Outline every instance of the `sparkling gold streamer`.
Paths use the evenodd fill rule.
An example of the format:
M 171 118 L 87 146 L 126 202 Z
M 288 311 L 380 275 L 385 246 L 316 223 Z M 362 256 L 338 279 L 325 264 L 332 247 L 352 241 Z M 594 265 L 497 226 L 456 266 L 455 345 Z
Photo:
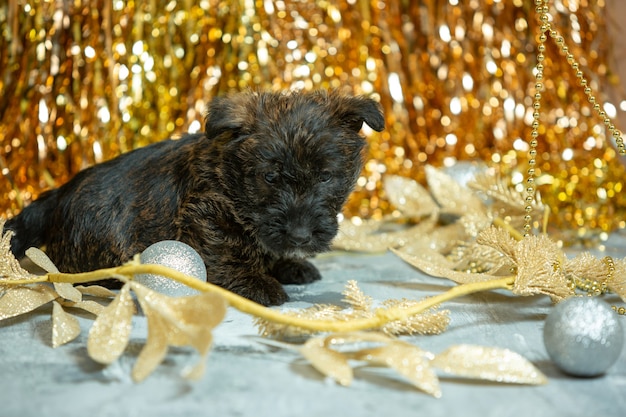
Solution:
M 63 183 L 82 168 L 137 147 L 186 131 L 200 131 L 205 104 L 215 95 L 247 88 L 344 88 L 355 93 L 378 95 L 387 115 L 387 131 L 380 133 L 367 132 L 370 143 L 366 166 L 358 182 L 358 188 L 348 206 L 348 215 L 379 218 L 393 210 L 381 187 L 382 175 L 392 173 L 424 181 L 423 163 L 447 167 L 460 160 L 481 159 L 495 166 L 524 192 L 529 148 L 525 141 L 533 129 L 534 59 L 538 52 L 534 4 L 523 1 L 372 2 L 365 0 L 290 2 L 267 0 L 172 0 L 165 2 L 110 0 L 51 2 L 40 0 L 16 0 L 0 4 L 0 174 L 0 210 L 5 217 L 13 215 L 45 189 Z M 596 113 L 603 110 L 608 116 L 622 111 L 622 103 L 608 103 L 601 94 L 617 81 L 608 67 L 611 43 L 606 34 L 605 2 L 556 0 L 550 3 L 551 27 L 559 32 L 588 80 L 583 88 L 560 46 L 548 42 L 544 46 L 541 126 L 536 150 L 535 185 L 554 214 L 552 225 L 571 230 L 568 237 L 595 238 L 626 223 L 626 199 L 622 191 L 626 172 L 612 144 L 611 129 Z M 596 92 L 597 103 L 590 103 L 585 87 Z M 596 105 L 602 98 L 606 105 L 597 110 Z

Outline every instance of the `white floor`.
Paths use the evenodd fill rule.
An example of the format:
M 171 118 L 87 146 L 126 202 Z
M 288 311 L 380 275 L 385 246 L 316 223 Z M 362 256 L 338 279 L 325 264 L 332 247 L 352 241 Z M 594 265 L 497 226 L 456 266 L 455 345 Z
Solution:
M 76 340 L 58 349 L 50 348 L 50 309 L 44 307 L 32 314 L 0 323 L 0 417 L 16 417 L 187 416 L 409 416 L 549 416 L 622 416 L 626 410 L 626 349 L 617 363 L 601 378 L 579 379 L 563 375 L 549 360 L 542 339 L 543 323 L 552 303 L 545 297 L 523 298 L 493 291 L 464 297 L 444 305 L 452 311 L 450 328 L 443 335 L 409 337 L 404 339 L 436 354 L 453 344 L 468 343 L 512 349 L 533 362 L 550 380 L 545 386 L 524 386 L 477 382 L 441 376 L 443 397 L 436 399 L 413 388 L 392 373 L 381 369 L 358 371 L 351 387 L 339 386 L 321 376 L 292 352 L 268 347 L 258 342 L 251 318 L 231 309 L 223 323 L 214 332 L 214 344 L 203 379 L 190 383 L 179 376 L 181 368 L 197 359 L 184 349 L 172 350 L 163 365 L 142 384 L 134 384 L 128 376 L 146 333 L 145 318 L 135 318 L 131 347 L 119 362 L 105 369 L 86 356 L 86 336 L 91 320 L 82 318 L 83 334 Z M 391 254 L 365 255 L 332 253 L 315 260 L 325 279 L 310 286 L 288 288 L 292 300 L 282 308 L 304 307 L 314 303 L 340 303 L 345 281 L 356 279 L 365 293 L 380 301 L 390 298 L 419 298 L 445 290 L 452 283 L 421 274 Z M 621 258 L 626 254 L 625 238 L 614 242 L 609 255 Z

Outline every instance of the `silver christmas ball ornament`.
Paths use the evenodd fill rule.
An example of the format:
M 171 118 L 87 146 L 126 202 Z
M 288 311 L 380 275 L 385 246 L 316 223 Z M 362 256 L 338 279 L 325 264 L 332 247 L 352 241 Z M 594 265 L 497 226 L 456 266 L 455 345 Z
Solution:
M 156 243 L 146 248 L 140 256 L 140 260 L 142 264 L 157 264 L 169 267 L 185 274 L 196 278 L 202 281 L 207 281 L 206 268 L 201 257 L 193 248 L 186 244 L 178 241 L 170 240 L 164 240 Z M 199 292 L 187 286 L 162 276 L 151 274 L 139 274 L 135 277 L 135 281 L 163 294 L 176 297 L 194 295 Z
M 549 356 L 559 369 L 574 376 L 589 377 L 597 376 L 606 372 L 616 361 L 621 354 L 624 342 L 624 332 L 618 316 L 605 301 L 593 297 L 572 297 L 563 301 L 556 306 L 546 319 L 544 330 L 544 343 Z

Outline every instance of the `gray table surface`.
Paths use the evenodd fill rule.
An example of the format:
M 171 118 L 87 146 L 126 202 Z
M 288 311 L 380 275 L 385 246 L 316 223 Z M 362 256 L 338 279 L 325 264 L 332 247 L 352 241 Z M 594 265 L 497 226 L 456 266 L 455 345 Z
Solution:
M 225 319 L 214 331 L 214 344 L 204 377 L 199 381 L 191 382 L 179 377 L 179 370 L 196 359 L 185 349 L 171 350 L 165 362 L 143 383 L 135 385 L 130 378 L 130 371 L 146 334 L 145 317 L 135 317 L 130 348 L 119 361 L 108 367 L 102 367 L 88 358 L 86 352 L 87 333 L 92 320 L 81 317 L 82 334 L 78 339 L 57 349 L 51 348 L 50 308 L 44 307 L 31 314 L 0 323 L 0 417 L 51 416 L 98 416 L 372 416 L 437 415 L 490 416 L 616 416 L 626 414 L 626 348 L 616 364 L 602 378 L 580 379 L 564 375 L 549 361 L 542 338 L 544 320 L 552 305 L 547 297 L 516 297 L 504 292 L 490 292 L 466 296 L 446 303 L 444 307 L 452 311 L 449 330 L 440 335 L 405 337 L 407 341 L 436 353 L 456 344 L 467 343 L 511 349 L 533 362 L 550 380 L 544 386 L 524 386 L 472 381 L 441 375 L 442 398 L 436 399 L 413 388 L 391 372 L 380 370 L 360 370 L 350 387 L 339 386 L 321 376 L 292 352 L 266 346 L 258 342 L 252 318 L 231 308 Z M 287 287 L 292 300 L 281 308 L 301 308 L 316 303 L 340 303 L 345 282 L 356 279 L 362 290 L 377 301 L 393 298 L 419 298 L 438 293 L 452 286 L 452 282 L 425 276 L 390 253 L 376 255 L 333 253 L 315 259 L 324 279 L 311 285 Z M 606 253 L 620 259 L 626 254 L 626 238 L 618 236 L 610 242 Z

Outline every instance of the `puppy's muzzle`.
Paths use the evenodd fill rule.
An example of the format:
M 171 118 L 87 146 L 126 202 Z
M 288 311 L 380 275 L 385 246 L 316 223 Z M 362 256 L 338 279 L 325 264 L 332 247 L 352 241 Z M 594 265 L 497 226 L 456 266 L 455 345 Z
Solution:
M 308 245 L 312 242 L 313 238 L 313 234 L 310 228 L 303 226 L 298 226 L 286 231 L 286 238 L 289 244 L 296 248 L 301 247 Z

